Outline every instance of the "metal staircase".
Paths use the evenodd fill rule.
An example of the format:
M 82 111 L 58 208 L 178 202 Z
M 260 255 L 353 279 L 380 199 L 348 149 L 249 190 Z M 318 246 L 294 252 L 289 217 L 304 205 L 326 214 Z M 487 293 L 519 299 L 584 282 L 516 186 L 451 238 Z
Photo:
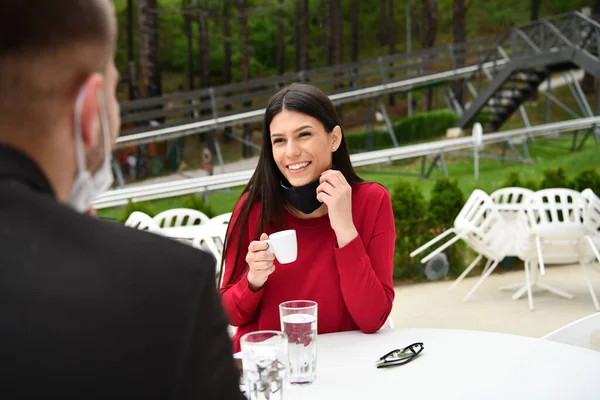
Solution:
M 474 98 L 462 114 L 458 124 L 461 128 L 465 128 L 477 120 L 487 124 L 487 128 L 495 131 L 517 110 L 538 90 L 539 85 L 556 72 L 562 72 L 577 68 L 580 68 L 600 79 L 600 23 L 578 12 L 572 12 L 511 29 L 480 64 L 497 58 L 498 53 L 508 62 L 500 68 L 489 70 L 479 68 L 468 81 L 476 81 L 479 89 L 475 89 L 471 83 L 467 83 L 469 91 Z M 488 85 L 481 91 L 483 84 Z

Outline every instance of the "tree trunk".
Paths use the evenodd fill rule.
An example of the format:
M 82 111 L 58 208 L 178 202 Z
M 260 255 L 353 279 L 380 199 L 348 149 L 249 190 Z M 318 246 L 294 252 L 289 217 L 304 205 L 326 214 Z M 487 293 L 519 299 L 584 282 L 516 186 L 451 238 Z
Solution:
M 188 14 L 184 15 L 185 31 L 186 38 L 187 42 L 188 58 L 188 89 L 193 91 L 195 87 L 194 78 L 194 60 L 192 34 L 192 25 L 191 18 Z
M 531 0 L 530 20 L 533 21 L 539 20 L 538 19 L 539 15 L 539 11 L 541 2 L 541 0 Z
M 532 21 L 537 21 L 539 16 L 539 12 L 541 1 L 542 0 L 531 0 L 530 19 Z M 538 97 L 538 89 L 534 90 L 530 98 L 528 99 L 531 101 L 537 101 Z
M 351 62 L 358 62 L 359 42 L 359 0 L 352 0 L 351 9 L 351 24 L 352 28 L 351 37 Z
M 295 36 L 295 67 L 296 71 L 302 71 L 301 54 L 302 44 L 303 40 L 302 35 L 302 25 L 303 16 L 302 18 L 303 9 L 303 5 L 300 0 L 296 0 L 296 13 Z
M 135 59 L 134 42 L 134 4 L 133 0 L 128 0 L 127 13 L 128 22 L 127 25 L 127 32 L 128 54 L 128 72 L 129 94 L 129 100 L 135 100 L 139 95 L 137 85 L 137 79 Z
M 159 31 L 158 18 L 156 13 L 151 11 L 157 9 L 157 0 L 137 0 L 139 42 L 139 49 L 141 80 L 142 84 L 140 88 L 141 95 L 145 97 L 160 96 L 162 92 L 161 77 L 159 63 Z M 149 159 L 148 154 L 148 145 L 139 145 L 137 149 L 136 178 L 140 179 L 145 178 L 148 174 Z M 157 122 L 162 123 L 165 119 L 159 118 Z
M 199 55 L 200 77 L 200 88 L 205 88 L 210 85 L 209 81 L 210 71 L 209 50 L 210 52 L 209 43 L 208 22 L 204 11 L 198 14 L 199 34 Z
M 380 16 L 379 37 L 380 45 L 383 46 L 387 44 L 388 42 L 389 33 L 387 28 L 388 24 L 387 12 L 388 6 L 388 0 L 381 0 L 380 5 Z
M 161 78 L 159 64 L 159 30 L 157 14 L 152 11 L 157 9 L 157 0 L 137 0 L 138 12 L 138 21 L 140 37 L 139 44 L 139 48 L 142 84 L 141 91 L 143 96 L 158 96 L 162 94 Z
M 310 13 L 309 0 L 303 0 L 303 13 L 302 28 L 302 37 L 301 64 L 303 70 L 307 70 L 310 68 L 309 61 L 309 37 L 310 29 L 309 31 L 310 17 Z
M 583 79 L 582 84 L 582 88 L 585 94 L 591 94 L 595 92 L 595 80 L 594 76 L 586 72 Z M 593 11 L 593 16 L 598 17 L 600 13 L 600 0 L 596 0 L 595 5 Z
M 330 0 L 320 0 L 320 9 L 321 21 L 320 26 L 322 50 L 322 57 L 325 61 L 327 66 L 333 64 L 333 55 L 330 50 L 331 50 L 330 41 Z
M 466 38 L 466 32 L 465 28 L 466 20 L 466 11 L 465 0 L 453 0 L 453 43 L 456 45 L 465 42 Z M 456 80 L 455 87 L 455 95 L 458 102 L 462 107 L 464 104 L 464 79 Z M 456 55 L 456 62 L 458 68 L 464 65 L 464 50 L 455 51 Z
M 341 0 L 332 0 L 332 14 L 333 38 L 333 42 L 335 54 L 335 60 L 336 64 L 343 64 L 343 18 L 341 4 Z
M 395 54 L 395 46 L 396 42 L 395 31 L 394 3 L 394 0 L 388 0 L 388 40 L 389 54 L 391 55 Z M 395 104 L 395 97 L 390 93 L 389 100 L 389 105 L 392 106 Z M 392 74 L 389 78 L 393 78 Z
M 284 0 L 278 0 L 279 6 L 278 14 L 279 18 L 278 26 L 277 49 L 277 56 L 278 74 L 282 76 L 285 72 L 285 17 Z
M 434 47 L 437 32 L 438 8 L 437 0 L 423 0 L 423 24 L 422 45 L 423 49 L 428 49 Z M 427 88 L 425 92 L 423 107 L 425 111 L 431 111 L 433 104 L 433 88 Z M 434 55 L 431 55 L 426 58 L 430 59 L 434 58 Z M 427 67 L 431 68 L 428 62 Z
M 241 0 L 239 8 L 240 14 L 240 26 L 241 48 L 241 78 L 243 82 L 249 80 L 249 56 L 248 23 L 248 0 Z M 251 141 L 252 135 L 249 124 L 243 124 L 243 138 L 247 141 Z M 246 144 L 242 144 L 242 157 L 247 158 L 252 157 L 253 153 L 252 148 Z
M 295 44 L 296 64 L 296 71 L 304 71 L 309 68 L 308 61 L 309 35 L 309 0 L 296 0 L 296 40 Z
M 224 83 L 228 84 L 232 82 L 232 56 L 231 37 L 230 16 L 231 0 L 224 0 L 223 5 L 223 24 L 224 46 Z M 229 143 L 231 141 L 232 127 L 226 127 L 224 131 L 224 139 L 225 143 Z M 225 104 L 225 112 L 229 112 L 232 108 L 230 104 Z M 229 97 L 230 93 L 226 93 L 225 96 Z
M 341 0 L 331 0 L 330 5 L 331 35 L 335 64 L 339 65 L 343 63 L 343 17 L 342 13 Z M 339 104 L 336 108 L 339 117 L 343 122 L 343 106 Z M 342 87 L 344 84 L 334 84 L 335 89 Z M 341 76 L 341 73 L 337 73 L 333 76 L 337 77 Z

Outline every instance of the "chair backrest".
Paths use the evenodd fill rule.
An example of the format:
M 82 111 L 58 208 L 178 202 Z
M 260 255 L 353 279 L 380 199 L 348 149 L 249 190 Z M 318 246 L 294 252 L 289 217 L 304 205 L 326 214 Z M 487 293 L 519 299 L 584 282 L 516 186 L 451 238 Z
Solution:
M 490 258 L 495 259 L 499 257 L 503 257 L 509 249 L 510 245 L 510 238 L 506 238 L 508 230 L 507 225 L 492 199 L 483 190 L 475 189 L 459 213 L 454 222 L 455 229 L 459 232 L 469 232 L 465 240 L 474 250 Z
M 534 192 L 529 189 L 518 187 L 508 187 L 499 189 L 493 192 L 490 196 L 492 200 L 495 204 L 512 205 L 525 204 L 528 197 Z
M 158 231 L 158 226 L 153 218 L 142 212 L 138 211 L 134 211 L 128 217 L 124 224 L 125 226 L 140 230 L 144 230 L 152 232 Z
M 221 241 L 221 247 L 224 243 L 228 225 L 230 221 L 232 214 L 231 212 L 223 214 L 214 217 L 208 222 L 215 227 L 215 231 L 218 232 L 220 241 Z
M 556 188 L 552 189 L 545 189 L 532 193 L 529 197 L 527 208 L 527 213 L 529 224 L 534 233 L 542 237 L 551 239 L 568 240 L 576 240 L 588 233 L 585 223 L 588 203 L 581 193 L 574 190 L 561 188 Z
M 595 313 L 593 314 L 566 325 L 542 337 L 542 339 L 558 342 L 600 351 L 600 313 Z
M 207 233 L 201 233 L 192 240 L 192 246 L 199 249 L 209 252 L 215 257 L 216 261 L 216 277 L 219 277 L 220 267 L 221 266 L 222 254 L 216 245 L 213 237 Z
M 585 221 L 587 227 L 590 232 L 590 235 L 595 236 L 600 235 L 600 198 L 590 189 L 585 189 L 582 193 L 582 195 L 588 202 Z
M 183 208 L 177 208 L 175 209 L 167 210 L 155 215 L 154 220 L 160 228 L 200 225 L 206 223 L 210 220 L 208 216 L 198 210 Z

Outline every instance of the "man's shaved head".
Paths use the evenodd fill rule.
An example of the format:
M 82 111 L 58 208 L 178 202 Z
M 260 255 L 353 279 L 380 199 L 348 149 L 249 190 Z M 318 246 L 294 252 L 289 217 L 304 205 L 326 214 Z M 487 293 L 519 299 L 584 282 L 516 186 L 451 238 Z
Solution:
M 112 2 L 108 0 L 8 0 L 0 2 L 0 137 L 11 133 L 1 129 L 2 123 L 6 127 L 26 126 L 31 129 L 37 124 L 53 124 L 61 110 L 77 93 L 78 88 L 90 74 L 96 72 L 104 74 L 113 56 L 116 31 Z

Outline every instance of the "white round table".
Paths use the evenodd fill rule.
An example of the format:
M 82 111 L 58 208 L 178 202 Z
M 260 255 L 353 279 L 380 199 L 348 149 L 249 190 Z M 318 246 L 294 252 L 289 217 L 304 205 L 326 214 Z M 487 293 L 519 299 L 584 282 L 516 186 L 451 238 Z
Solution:
M 396 399 L 500 399 L 504 400 L 563 399 L 567 400 L 600 399 L 600 352 L 544 340 L 512 335 L 473 331 L 434 329 L 385 329 L 369 336 L 358 331 L 318 335 L 317 379 L 312 385 L 288 387 L 285 400 L 306 399 L 375 399 L 379 400 Z M 401 366 L 377 369 L 376 361 L 391 350 L 407 346 L 415 342 L 424 342 L 424 351 L 410 363 Z

